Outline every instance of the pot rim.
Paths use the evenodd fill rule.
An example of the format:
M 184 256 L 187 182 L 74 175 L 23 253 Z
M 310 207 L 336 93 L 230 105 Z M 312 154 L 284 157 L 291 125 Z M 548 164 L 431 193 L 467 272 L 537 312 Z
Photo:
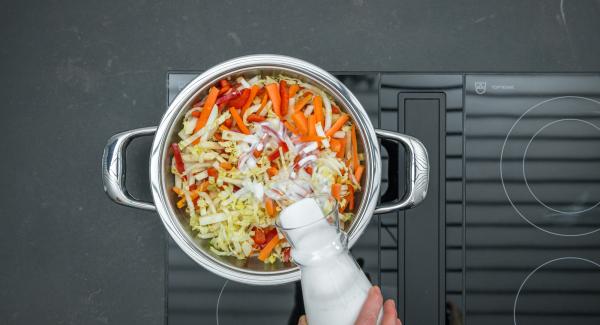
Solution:
M 241 74 L 246 71 L 268 69 L 302 76 L 331 95 L 344 110 L 349 113 L 357 128 L 364 150 L 366 175 L 359 207 L 348 231 L 348 246 L 352 246 L 364 231 L 372 217 L 379 195 L 381 175 L 381 158 L 376 133 L 363 106 L 345 85 L 328 72 L 308 62 L 287 56 L 268 54 L 258 54 L 235 58 L 212 67 L 194 79 L 179 93 L 170 105 L 160 121 L 152 146 L 150 156 L 150 182 L 153 199 L 162 221 L 170 235 L 184 252 L 196 262 L 215 274 L 237 282 L 259 285 L 272 285 L 292 282 L 300 279 L 300 271 L 298 266 L 284 270 L 266 271 L 258 271 L 246 269 L 225 263 L 206 252 L 192 239 L 183 227 L 175 212 L 173 203 L 168 200 L 165 178 L 172 175 L 164 171 L 170 169 L 170 158 L 167 141 L 187 108 L 191 105 L 198 95 L 203 93 L 218 80 L 225 76 Z

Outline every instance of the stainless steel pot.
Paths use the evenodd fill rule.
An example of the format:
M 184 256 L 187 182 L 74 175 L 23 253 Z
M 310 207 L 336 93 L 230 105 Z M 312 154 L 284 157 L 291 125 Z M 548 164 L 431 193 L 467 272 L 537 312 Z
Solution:
M 173 101 L 157 127 L 148 127 L 119 133 L 110 138 L 104 152 L 102 166 L 105 191 L 111 199 L 120 204 L 141 209 L 157 211 L 169 233 L 183 251 L 195 261 L 213 273 L 235 281 L 258 285 L 271 285 L 292 282 L 300 279 L 300 270 L 294 265 L 278 263 L 272 265 L 264 264 L 256 259 L 238 260 L 232 257 L 217 256 L 208 249 L 208 241 L 195 238 L 187 222 L 184 212 L 176 207 L 177 198 L 171 189 L 175 180 L 170 172 L 171 158 L 170 144 L 177 141 L 177 134 L 185 113 L 198 98 L 205 95 L 212 84 L 227 76 L 266 74 L 283 74 L 302 79 L 324 89 L 350 115 L 357 128 L 360 146 L 365 156 L 365 173 L 355 218 L 347 229 L 350 247 L 354 244 L 365 229 L 373 215 L 413 207 L 423 200 L 427 193 L 429 168 L 426 149 L 420 141 L 410 136 L 388 131 L 374 129 L 362 105 L 342 83 L 329 73 L 305 61 L 280 55 L 252 55 L 229 60 L 206 71 L 189 83 Z M 408 167 L 407 193 L 404 198 L 376 207 L 379 196 L 381 173 L 381 159 L 377 137 L 394 141 L 405 147 Z M 154 202 L 141 202 L 129 195 L 125 186 L 125 152 L 130 141 L 136 137 L 152 135 L 154 139 L 150 156 L 150 171 L 151 189 Z

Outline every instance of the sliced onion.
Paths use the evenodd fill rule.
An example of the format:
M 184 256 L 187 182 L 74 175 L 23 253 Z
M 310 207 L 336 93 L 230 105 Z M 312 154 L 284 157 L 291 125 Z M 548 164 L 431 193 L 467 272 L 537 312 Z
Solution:
M 331 103 L 328 98 L 324 93 L 323 95 L 323 101 L 325 109 L 325 123 L 324 130 L 326 131 L 330 129 L 332 124 L 332 110 Z
M 305 116 L 310 116 L 310 115 L 313 111 L 314 110 L 314 106 L 312 105 L 307 105 L 307 106 L 304 112 Z
M 338 131 L 333 134 L 334 139 L 335 138 L 344 138 L 346 137 L 346 133 L 343 131 Z
M 239 77 L 235 80 L 241 84 L 241 87 L 239 89 L 251 88 L 249 87 L 251 87 L 249 83 L 243 77 Z

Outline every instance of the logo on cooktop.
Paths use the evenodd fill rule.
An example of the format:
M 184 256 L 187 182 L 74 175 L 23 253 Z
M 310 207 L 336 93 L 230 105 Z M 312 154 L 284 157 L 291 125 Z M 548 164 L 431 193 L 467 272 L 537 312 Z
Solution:
M 474 83 L 474 87 L 476 94 L 481 95 L 486 93 L 487 87 L 486 82 L 484 81 L 475 81 Z

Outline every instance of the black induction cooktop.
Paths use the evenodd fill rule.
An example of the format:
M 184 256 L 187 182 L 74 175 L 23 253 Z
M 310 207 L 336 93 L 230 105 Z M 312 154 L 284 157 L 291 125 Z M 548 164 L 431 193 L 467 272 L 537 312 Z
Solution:
M 375 127 L 410 134 L 422 140 L 428 149 L 431 168 L 429 193 L 425 201 L 415 209 L 376 216 L 352 250 L 373 282 L 382 287 L 384 296 L 396 299 L 399 313 L 405 325 L 422 324 L 476 325 L 515 324 L 600 324 L 600 75 L 564 74 L 451 75 L 386 73 L 341 73 L 336 75 L 361 101 Z M 169 325 L 192 324 L 295 324 L 302 309 L 300 292 L 295 284 L 267 287 L 243 285 L 219 278 L 194 263 L 169 239 L 167 266 L 167 321 Z M 382 143 L 383 164 L 382 201 L 401 196 L 404 190 L 404 153 L 391 143 Z M 168 95 L 169 103 L 197 73 L 175 72 L 168 75 Z

